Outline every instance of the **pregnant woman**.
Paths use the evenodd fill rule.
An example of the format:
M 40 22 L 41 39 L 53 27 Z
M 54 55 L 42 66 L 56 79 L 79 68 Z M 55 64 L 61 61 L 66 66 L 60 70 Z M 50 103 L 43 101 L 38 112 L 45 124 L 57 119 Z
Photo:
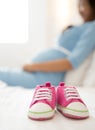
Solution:
M 2 68 L 0 70 L 0 80 L 1 80 L 9 84 L 9 85 L 16 86 L 18 85 L 21 86 L 28 88 L 33 88 L 38 84 L 42 84 L 45 82 L 50 81 L 52 84 L 57 85 L 58 85 L 58 83 L 64 80 L 64 77 L 67 71 L 78 68 L 88 56 L 92 53 L 95 48 L 95 0 L 79 0 L 79 11 L 84 21 L 84 22 L 82 25 L 74 27 L 71 27 L 64 31 L 60 36 L 58 40 L 58 43 L 56 43 L 56 48 L 50 48 L 44 51 L 32 59 L 31 63 L 29 64 L 24 65 L 22 69 L 21 70 L 11 69 L 6 69 L 6 70 Z

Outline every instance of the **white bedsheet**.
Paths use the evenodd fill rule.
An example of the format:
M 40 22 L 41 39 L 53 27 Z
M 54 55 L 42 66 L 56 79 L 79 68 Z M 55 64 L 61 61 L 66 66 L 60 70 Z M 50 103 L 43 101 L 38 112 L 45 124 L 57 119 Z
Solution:
M 0 83 L 0 130 L 95 130 L 95 90 L 86 90 L 82 88 L 79 89 L 80 94 L 83 98 L 86 103 L 87 103 L 90 113 L 90 118 L 85 120 L 74 120 L 63 117 L 60 113 L 57 112 L 54 118 L 54 119 L 47 121 L 33 121 L 27 118 L 27 113 L 28 107 L 30 103 L 32 98 L 33 90 L 29 90 L 23 89 L 19 87 L 9 87 L 6 85 L 2 83 Z

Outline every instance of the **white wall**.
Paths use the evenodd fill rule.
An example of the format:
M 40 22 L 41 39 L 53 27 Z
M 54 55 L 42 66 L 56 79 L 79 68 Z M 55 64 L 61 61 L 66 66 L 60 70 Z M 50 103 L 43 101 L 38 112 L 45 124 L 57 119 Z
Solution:
M 74 23 L 75 24 L 80 22 L 80 19 L 77 12 L 76 1 L 76 0 L 37 0 L 29 0 L 29 41 L 25 44 L 0 44 L 0 66 L 4 66 L 19 67 L 23 65 L 25 61 L 26 61 L 32 57 L 35 53 L 49 45 L 51 45 L 53 41 L 52 39 L 57 36 L 57 35 L 64 27 L 70 23 Z
M 48 0 L 49 7 L 48 18 L 49 18 L 48 25 L 48 43 L 50 43 L 50 45 L 54 42 L 53 38 L 54 38 L 61 33 L 63 29 L 69 25 L 77 25 L 83 22 L 82 21 L 82 20 L 79 14 L 78 9 L 78 0 Z
M 20 67 L 26 60 L 31 58 L 33 54 L 33 52 L 37 52 L 36 51 L 41 49 L 45 47 L 45 42 L 47 45 L 47 25 L 46 27 L 47 23 L 47 0 L 29 0 L 29 19 L 30 17 L 29 22 L 29 41 L 27 43 L 23 44 L 0 44 L 0 66 L 3 66 Z

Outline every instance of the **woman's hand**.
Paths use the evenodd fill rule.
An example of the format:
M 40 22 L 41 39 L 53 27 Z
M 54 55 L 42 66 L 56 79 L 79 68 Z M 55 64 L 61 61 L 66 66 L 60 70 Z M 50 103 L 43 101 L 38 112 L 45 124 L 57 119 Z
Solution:
M 23 70 L 28 72 L 32 72 L 33 68 L 32 69 L 32 64 L 26 64 L 23 66 Z
M 40 63 L 33 63 L 29 64 L 25 64 L 23 67 L 23 70 L 29 72 L 33 72 L 40 71 Z

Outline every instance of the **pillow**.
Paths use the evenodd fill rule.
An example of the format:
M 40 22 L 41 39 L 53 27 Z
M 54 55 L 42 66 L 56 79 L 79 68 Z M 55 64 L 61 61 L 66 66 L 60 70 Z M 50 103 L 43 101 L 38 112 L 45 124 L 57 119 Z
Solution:
M 94 51 L 91 63 L 90 68 L 89 66 L 88 70 L 85 74 L 85 78 L 83 82 L 83 85 L 86 87 L 95 87 L 95 51 Z
M 83 63 L 83 64 L 76 69 L 74 70 L 72 70 L 68 72 L 67 73 L 65 77 L 64 82 L 68 85 L 78 86 L 82 86 L 83 84 L 83 82 L 85 74 L 89 67 L 92 59 L 92 55 L 94 54 L 91 54 Z

